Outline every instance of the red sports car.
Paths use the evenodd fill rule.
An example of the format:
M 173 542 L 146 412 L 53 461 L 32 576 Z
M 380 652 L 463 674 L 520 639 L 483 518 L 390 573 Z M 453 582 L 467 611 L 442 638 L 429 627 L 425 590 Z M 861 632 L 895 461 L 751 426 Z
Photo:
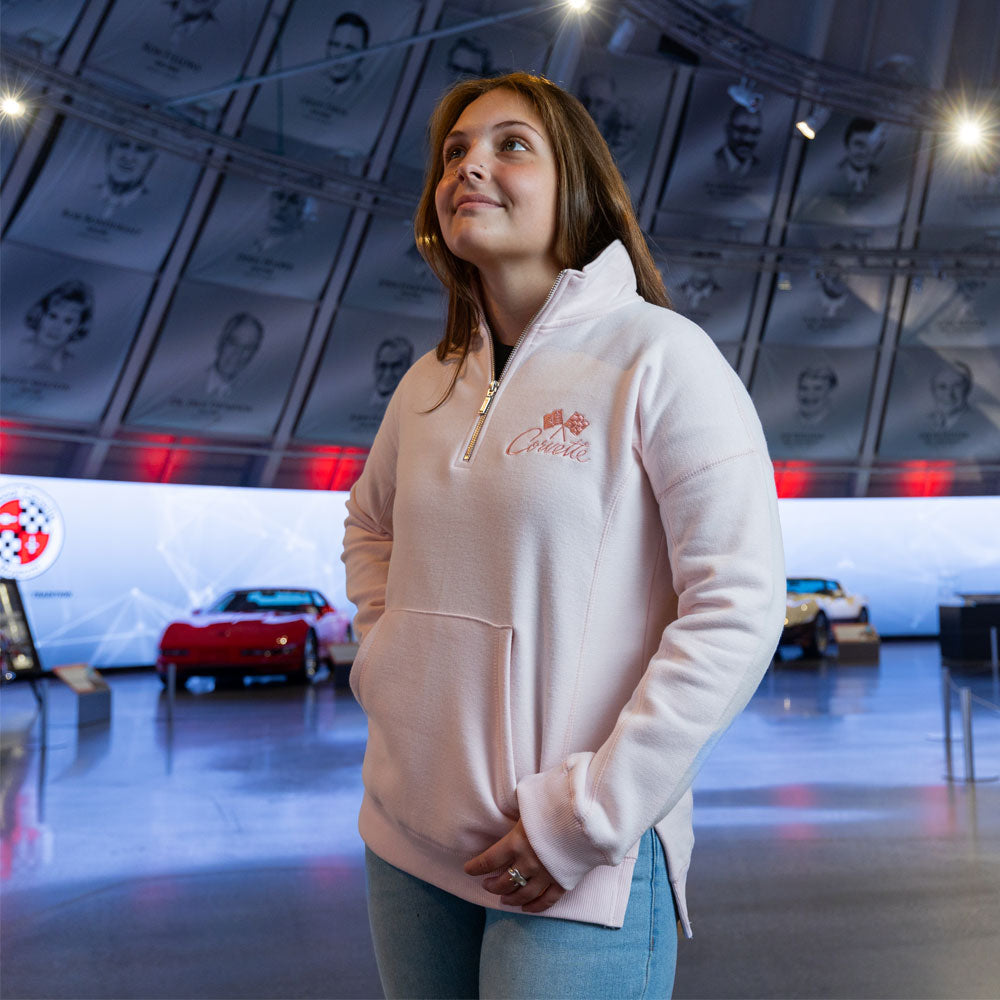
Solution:
M 176 666 L 176 681 L 179 688 L 190 676 L 239 677 L 247 675 L 283 674 L 308 683 L 314 682 L 322 661 L 330 665 L 351 660 L 350 651 L 343 648 L 352 642 L 350 618 L 332 607 L 321 593 L 312 589 L 257 588 L 228 592 L 208 608 L 194 611 L 190 618 L 169 623 L 161 637 L 156 668 L 162 682 L 167 685 L 169 663 Z

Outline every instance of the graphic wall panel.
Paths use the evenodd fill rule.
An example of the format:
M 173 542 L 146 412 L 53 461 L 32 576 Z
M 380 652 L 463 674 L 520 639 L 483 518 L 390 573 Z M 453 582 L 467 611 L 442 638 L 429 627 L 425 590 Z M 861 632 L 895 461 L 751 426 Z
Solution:
M 150 361 L 127 414 L 127 423 L 133 426 L 172 428 L 241 436 L 267 436 L 273 432 L 292 381 L 313 316 L 313 305 L 299 300 L 250 293 L 244 290 L 185 280 L 179 284 Z
M 1 411 L 5 416 L 35 417 L 74 423 L 95 423 L 101 418 L 148 300 L 153 279 L 136 272 L 5 242 L 0 253 L 5 292 L 0 300 L 0 350 L 3 360 Z

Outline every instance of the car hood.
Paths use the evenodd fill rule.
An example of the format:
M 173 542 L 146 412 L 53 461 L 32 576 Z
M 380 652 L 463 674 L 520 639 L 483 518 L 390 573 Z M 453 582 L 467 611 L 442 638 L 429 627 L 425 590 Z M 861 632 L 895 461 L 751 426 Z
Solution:
M 250 613 L 199 614 L 176 620 L 166 627 L 175 631 L 188 630 L 215 632 L 226 630 L 233 631 L 250 631 L 262 628 L 287 628 L 294 623 L 301 622 L 311 624 L 315 622 L 317 616 L 307 613 L 281 614 L 269 611 Z

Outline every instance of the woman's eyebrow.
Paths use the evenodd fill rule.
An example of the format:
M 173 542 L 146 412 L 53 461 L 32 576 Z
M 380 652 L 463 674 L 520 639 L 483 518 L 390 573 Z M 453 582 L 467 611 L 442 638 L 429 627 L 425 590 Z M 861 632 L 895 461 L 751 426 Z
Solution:
M 497 123 L 490 127 L 491 131 L 497 131 L 514 126 L 526 128 L 540 137 L 542 137 L 541 133 L 533 126 L 527 122 L 519 120 L 510 120 Z M 445 136 L 445 142 L 457 138 L 463 139 L 467 138 L 467 134 L 463 131 L 459 130 L 453 130 Z

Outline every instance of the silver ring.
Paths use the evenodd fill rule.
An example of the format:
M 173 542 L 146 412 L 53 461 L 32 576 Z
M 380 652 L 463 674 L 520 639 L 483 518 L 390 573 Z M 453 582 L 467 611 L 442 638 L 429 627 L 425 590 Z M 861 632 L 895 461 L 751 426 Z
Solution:
M 516 883 L 519 887 L 523 887 L 527 885 L 527 879 L 520 873 L 518 869 L 514 867 L 507 868 L 507 873 L 512 882 Z

